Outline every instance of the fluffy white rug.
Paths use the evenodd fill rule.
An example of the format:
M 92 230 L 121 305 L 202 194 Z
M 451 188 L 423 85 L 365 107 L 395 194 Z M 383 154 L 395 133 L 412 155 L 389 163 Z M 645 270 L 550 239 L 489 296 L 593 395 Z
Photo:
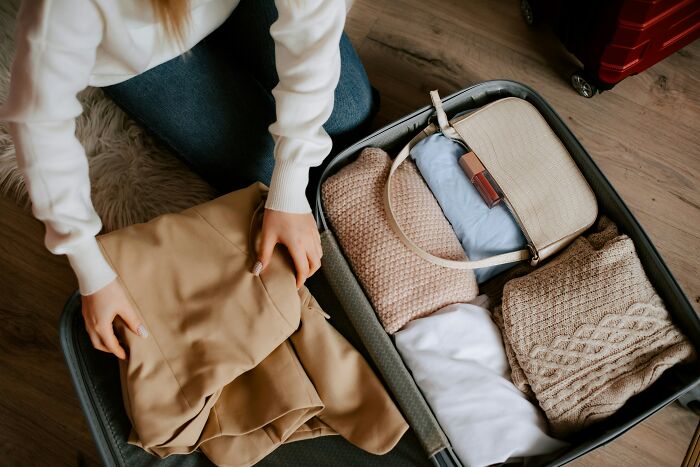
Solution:
M 85 111 L 77 121 L 77 136 L 84 146 L 89 161 L 93 203 L 103 222 L 105 232 L 131 224 L 146 221 L 160 214 L 179 211 L 212 198 L 214 191 L 125 114 L 98 88 L 88 88 L 79 95 Z M 7 125 L 0 121 L 0 195 L 6 196 L 28 209 L 30 205 L 22 176 L 17 169 L 14 147 L 7 131 Z M 9 87 L 10 69 L 14 52 L 14 24 L 19 0 L 1 0 L 0 5 L 0 103 L 5 101 Z

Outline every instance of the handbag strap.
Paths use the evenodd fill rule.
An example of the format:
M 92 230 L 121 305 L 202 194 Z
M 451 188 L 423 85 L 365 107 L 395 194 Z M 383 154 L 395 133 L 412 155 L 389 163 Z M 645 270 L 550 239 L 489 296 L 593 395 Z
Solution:
M 477 269 L 526 260 L 530 259 L 530 251 L 526 249 L 519 250 L 477 260 L 450 260 L 433 255 L 416 245 L 404 232 L 395 217 L 392 204 L 392 179 L 399 166 L 409 157 L 411 148 L 424 138 L 436 132 L 437 128 L 434 124 L 430 125 L 417 135 L 405 146 L 394 160 L 390 169 L 383 195 L 384 207 L 389 225 L 406 247 L 423 259 L 435 265 L 455 269 Z M 438 123 L 441 132 L 454 139 L 450 134 L 454 133 L 459 138 L 456 131 L 449 123 L 442 107 L 440 98 L 436 91 L 431 91 L 431 97 L 437 112 Z

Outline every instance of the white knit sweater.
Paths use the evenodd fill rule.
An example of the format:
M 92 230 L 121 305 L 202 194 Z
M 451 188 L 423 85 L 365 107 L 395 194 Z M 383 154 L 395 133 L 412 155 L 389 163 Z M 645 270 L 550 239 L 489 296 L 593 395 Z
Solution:
M 17 26 L 17 48 L 8 100 L 0 110 L 0 120 L 8 121 L 16 147 L 18 162 L 27 183 L 34 215 L 46 225 L 46 247 L 55 254 L 66 254 L 77 276 L 82 294 L 92 294 L 114 279 L 115 275 L 98 248 L 95 237 L 101 228 L 101 222 L 92 205 L 87 161 L 84 150 L 75 136 L 75 119 L 83 110 L 75 95 L 87 86 L 106 86 L 126 80 L 179 55 L 184 50 L 164 34 L 163 26 L 155 18 L 146 0 L 25 0 L 20 11 Z M 334 91 L 340 72 L 339 40 L 344 24 L 347 3 L 342 0 L 275 0 L 279 16 L 270 29 L 274 42 L 279 83 L 273 91 L 276 102 L 277 121 L 269 127 L 275 141 L 275 164 L 266 208 L 297 213 L 311 212 L 305 196 L 309 167 L 320 164 L 331 150 L 331 140 L 322 127 L 332 111 Z M 237 5 L 239 0 L 190 0 L 190 22 L 185 32 L 184 49 L 192 47 L 223 23 Z

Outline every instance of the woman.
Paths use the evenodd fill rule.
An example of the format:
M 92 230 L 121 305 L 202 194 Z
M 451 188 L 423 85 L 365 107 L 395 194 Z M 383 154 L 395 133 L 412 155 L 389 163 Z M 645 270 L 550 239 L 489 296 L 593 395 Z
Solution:
M 87 159 L 75 135 L 75 118 L 83 111 L 75 95 L 88 85 L 101 86 L 125 110 L 173 148 L 177 155 L 220 191 L 231 191 L 259 180 L 270 186 L 263 222 L 259 259 L 252 273 L 263 271 L 277 242 L 287 247 L 296 267 L 298 287 L 319 268 L 322 254 L 318 232 L 305 194 L 310 167 L 319 165 L 332 149 L 329 134 L 340 138 L 368 121 L 372 112 L 372 93 L 365 73 L 345 35 L 341 38 L 347 4 L 342 0 L 247 0 L 146 0 L 43 0 L 23 3 L 18 19 L 17 46 L 9 97 L 0 114 L 0 119 L 8 121 L 36 217 L 46 225 L 45 245 L 54 254 L 66 254 L 79 282 L 86 327 L 94 347 L 125 359 L 126 355 L 113 332 L 112 321 L 119 315 L 132 331 L 145 338 L 148 334 L 94 240 L 102 225 L 91 203 Z

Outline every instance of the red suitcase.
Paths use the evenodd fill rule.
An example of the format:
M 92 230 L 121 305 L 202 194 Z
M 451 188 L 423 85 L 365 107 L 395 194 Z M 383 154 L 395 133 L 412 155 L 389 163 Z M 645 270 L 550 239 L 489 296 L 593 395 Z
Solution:
M 577 2 L 558 0 L 521 0 L 521 10 L 527 24 L 543 21 L 551 24 L 555 32 L 570 52 L 574 54 L 583 64 L 583 69 L 570 76 L 572 85 L 582 96 L 590 98 L 599 90 L 607 90 L 628 76 L 641 72 L 700 37 L 700 0 L 597 0 L 586 2 Z

